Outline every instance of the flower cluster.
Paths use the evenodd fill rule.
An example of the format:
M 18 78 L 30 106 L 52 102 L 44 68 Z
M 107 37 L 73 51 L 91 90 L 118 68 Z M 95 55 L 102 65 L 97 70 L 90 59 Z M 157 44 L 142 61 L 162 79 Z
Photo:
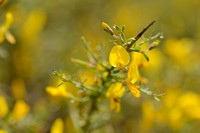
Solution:
M 144 57 L 148 63 L 149 59 L 146 53 L 158 46 L 159 41 L 163 36 L 159 33 L 149 38 L 144 38 L 144 40 L 139 43 L 135 43 L 142 35 L 155 21 L 155 19 L 141 31 L 136 37 L 132 38 L 126 39 L 124 33 L 125 26 L 120 27 L 116 25 L 114 27 L 118 34 L 115 34 L 114 30 L 106 23 L 102 22 L 102 26 L 105 31 L 116 39 L 111 41 L 115 46 L 111 50 L 109 56 L 109 63 L 107 62 L 107 58 L 102 55 L 99 56 L 91 49 L 90 44 L 84 37 L 81 38 L 84 44 L 85 49 L 88 53 L 89 61 L 86 61 L 79 59 L 72 58 L 72 62 L 82 65 L 86 67 L 79 75 L 80 79 L 75 76 L 66 75 L 61 72 L 54 71 L 53 74 L 61 79 L 57 84 L 57 87 L 49 86 L 46 89 L 47 93 L 54 97 L 59 97 L 68 98 L 78 103 L 78 107 L 81 115 L 84 122 L 79 124 L 84 132 L 90 130 L 92 121 L 91 117 L 94 113 L 99 111 L 101 107 L 100 102 L 107 97 L 110 101 L 110 109 L 120 113 L 120 101 L 122 96 L 127 92 L 131 92 L 134 97 L 139 98 L 142 93 L 152 96 L 156 99 L 163 95 L 157 94 L 153 91 L 149 91 L 149 89 L 143 89 L 142 86 L 143 80 L 139 73 L 139 69 L 142 65 L 141 57 Z M 141 45 L 146 43 L 150 43 L 150 44 L 147 50 L 142 50 Z M 102 52 L 104 48 L 102 45 L 98 52 Z

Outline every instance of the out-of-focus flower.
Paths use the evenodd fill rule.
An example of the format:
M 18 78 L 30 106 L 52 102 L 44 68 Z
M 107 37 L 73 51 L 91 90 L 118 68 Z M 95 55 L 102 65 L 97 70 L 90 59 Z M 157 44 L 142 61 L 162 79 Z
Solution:
M 128 87 L 132 94 L 136 97 L 140 97 L 140 91 L 138 90 L 139 86 L 137 86 L 134 84 L 138 81 L 139 77 L 138 65 L 136 65 L 135 61 L 132 61 L 129 67 L 128 74 L 128 78 L 126 79 L 126 83 Z
M 114 46 L 111 50 L 110 54 L 109 59 L 110 64 L 114 67 L 118 67 L 116 68 L 121 69 L 123 68 L 130 62 L 130 58 L 129 54 L 124 47 L 120 46 Z
M 11 84 L 13 96 L 14 96 L 16 100 L 23 99 L 25 99 L 26 95 L 25 83 L 24 82 L 22 79 L 17 79 L 13 80 Z
M 176 131 L 181 130 L 185 123 L 186 125 L 190 120 L 190 122 L 194 120 L 200 120 L 200 113 L 199 115 L 200 109 L 200 99 L 198 95 L 194 93 L 190 92 L 189 92 L 182 94 L 176 90 L 174 89 L 170 89 L 167 91 L 167 95 L 163 98 L 163 102 L 159 109 L 155 107 L 154 107 L 153 103 L 149 101 L 150 102 L 144 102 L 142 108 L 143 106 L 143 118 L 141 122 L 141 127 L 147 127 L 149 131 L 153 126 L 153 122 L 155 124 L 163 125 L 167 124 L 170 128 Z
M 185 94 L 178 99 L 177 104 L 179 109 L 181 109 L 184 114 L 193 119 L 200 120 L 200 99 L 198 95 L 194 93 L 190 92 L 189 92 Z
M 149 131 L 147 130 L 151 129 L 152 126 L 155 118 L 155 115 L 154 110 L 155 112 L 153 105 L 153 103 L 149 101 L 144 101 L 142 104 L 142 112 L 144 119 L 142 119 L 140 127 L 142 131 Z
M 23 27 L 21 35 L 22 41 L 25 41 L 26 43 L 34 40 L 36 36 L 40 33 L 44 26 L 46 22 L 46 17 L 47 19 L 46 13 L 42 10 L 40 9 L 36 9 L 32 11 L 29 16 L 25 21 L 24 27 Z
M 8 12 L 7 14 L 6 12 L 6 19 L 4 25 L 0 27 L 0 43 L 1 43 L 5 40 L 5 36 L 7 40 L 12 44 L 16 43 L 15 42 L 15 39 L 12 35 L 8 30 L 13 22 L 13 17 L 12 13 Z
M 61 84 L 63 81 L 61 80 L 55 80 L 55 86 L 59 86 L 58 87 L 48 86 L 46 88 L 46 92 L 52 96 L 64 97 L 68 98 L 70 97 L 74 97 L 75 95 L 75 98 L 78 94 L 79 89 L 73 84 L 69 82 L 68 82 Z M 66 77 L 65 75 L 62 76 Z
M 0 118 L 2 118 L 6 116 L 8 112 L 9 109 L 5 98 L 2 96 L 0 96 Z
M 120 98 L 123 96 L 125 89 L 122 83 L 118 82 L 117 82 L 113 84 L 112 84 L 106 93 L 106 95 L 110 100 L 110 109 L 113 110 L 115 109 L 117 113 L 118 112 L 120 111 L 120 101 L 119 97 Z
M 94 85 L 96 76 L 92 70 L 88 69 L 89 70 L 85 70 L 81 75 L 81 77 L 80 77 L 82 82 L 85 82 L 82 84 L 86 86 L 90 86 Z
M 106 71 L 104 71 L 104 68 L 102 67 L 103 66 L 98 63 L 97 64 L 97 69 L 101 72 L 103 72 L 103 77 L 107 77 L 109 73 Z M 107 60 L 106 62 L 105 60 L 103 63 L 104 66 L 107 66 L 108 64 Z
M 46 92 L 53 96 L 59 96 L 68 97 L 68 93 L 65 87 L 65 86 L 62 85 L 58 87 L 54 87 L 50 86 L 46 87 Z
M 25 101 L 19 100 L 15 103 L 12 113 L 12 118 L 16 121 L 18 121 L 25 117 L 28 113 L 30 109 L 29 105 L 24 102 Z
M 4 130 L 0 129 L 0 133 L 8 133 Z
M 64 123 L 62 119 L 61 118 L 57 118 L 54 122 L 51 128 L 51 133 L 63 133 L 64 131 Z
M 188 60 L 187 60 L 190 56 L 192 49 L 193 45 L 192 41 L 186 38 L 180 39 L 181 40 L 175 39 L 171 38 L 173 39 L 168 39 L 164 44 L 164 49 L 167 54 L 173 59 L 175 63 L 182 64 L 186 64 Z

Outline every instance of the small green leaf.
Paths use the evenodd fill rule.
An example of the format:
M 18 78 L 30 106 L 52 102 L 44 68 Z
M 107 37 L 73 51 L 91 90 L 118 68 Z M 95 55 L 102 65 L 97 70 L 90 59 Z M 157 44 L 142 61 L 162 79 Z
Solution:
M 114 70 L 111 72 L 116 73 L 120 72 L 120 70 L 118 69 L 119 70 Z
M 58 85 L 56 86 L 58 87 L 62 85 L 63 84 L 65 83 L 63 82 Z
M 131 38 L 127 39 L 127 41 L 132 41 L 136 39 L 134 38 Z
M 122 27 L 122 32 L 124 32 L 125 26 L 124 24 Z
M 144 56 L 147 61 L 149 61 L 149 57 L 144 53 L 143 54 Z
M 145 37 L 143 42 L 146 43 L 148 41 L 147 37 L 146 39 Z
M 140 46 L 135 46 L 134 49 L 139 52 L 141 48 Z

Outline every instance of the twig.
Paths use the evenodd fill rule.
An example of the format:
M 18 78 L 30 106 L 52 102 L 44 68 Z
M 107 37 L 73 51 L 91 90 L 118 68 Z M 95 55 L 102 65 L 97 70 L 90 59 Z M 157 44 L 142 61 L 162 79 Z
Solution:
M 142 31 L 138 33 L 134 40 L 128 45 L 127 44 L 127 48 L 126 48 L 128 52 L 129 50 L 136 41 L 143 35 L 146 30 L 156 22 L 156 20 L 154 20 L 150 23 L 144 28 L 143 29 Z

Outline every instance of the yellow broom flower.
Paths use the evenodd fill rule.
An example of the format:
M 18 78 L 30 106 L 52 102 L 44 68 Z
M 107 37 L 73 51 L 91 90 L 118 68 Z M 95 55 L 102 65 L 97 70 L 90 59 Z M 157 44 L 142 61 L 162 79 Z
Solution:
M 116 109 L 116 112 L 119 112 L 120 110 L 120 101 L 119 97 L 120 98 L 123 96 L 125 89 L 122 83 L 118 82 L 117 82 L 113 84 L 112 84 L 108 90 L 106 94 L 106 98 L 107 96 L 110 100 L 110 109 L 112 110 Z
M 110 64 L 114 67 L 118 67 L 116 68 L 121 69 L 123 68 L 130 62 L 130 58 L 129 54 L 124 47 L 120 46 L 114 46 L 111 50 L 110 54 L 109 59 Z
M 128 77 L 126 81 L 128 87 L 132 94 L 136 97 L 140 97 L 140 91 L 138 89 L 139 87 L 135 85 L 135 82 L 137 82 L 139 78 L 138 64 L 137 66 L 136 63 L 133 61 L 132 61 L 129 67 L 128 73 Z

